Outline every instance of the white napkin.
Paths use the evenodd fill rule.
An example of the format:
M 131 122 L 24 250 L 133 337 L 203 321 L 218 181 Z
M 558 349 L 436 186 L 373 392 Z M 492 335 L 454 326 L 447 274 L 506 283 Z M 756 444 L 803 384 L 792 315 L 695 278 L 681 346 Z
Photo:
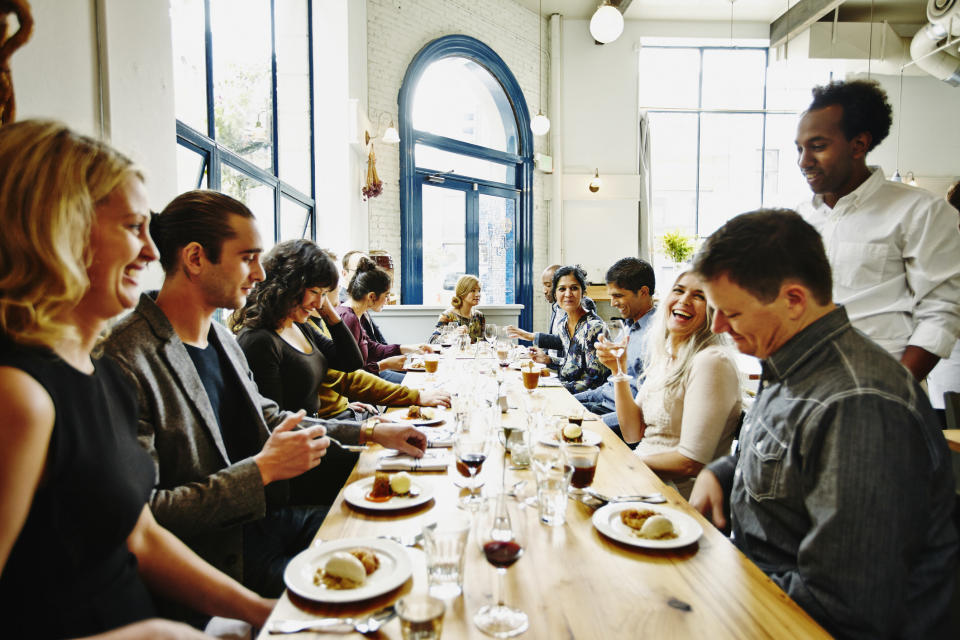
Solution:
M 417 429 L 427 437 L 427 446 L 431 448 L 448 448 L 453 446 L 454 440 L 454 432 L 445 429 L 434 427 L 422 427 L 418 426 Z
M 549 377 L 541 377 L 539 384 L 540 387 L 560 387 L 564 385 L 557 376 L 552 372 Z
M 427 450 L 422 458 L 417 458 L 404 454 L 388 454 L 380 458 L 378 464 L 378 470 L 385 471 L 443 471 L 449 466 L 450 457 L 447 451 Z

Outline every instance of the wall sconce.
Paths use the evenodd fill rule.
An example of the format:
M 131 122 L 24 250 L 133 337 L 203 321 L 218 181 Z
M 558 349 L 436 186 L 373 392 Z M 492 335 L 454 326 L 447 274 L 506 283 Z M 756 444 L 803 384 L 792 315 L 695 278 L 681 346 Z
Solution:
M 595 175 L 593 179 L 589 182 L 588 188 L 591 193 L 595 193 L 599 191 L 602 185 L 602 180 L 600 179 L 598 169 L 595 169 Z
M 917 186 L 917 182 L 913 172 L 909 170 L 906 174 L 905 179 L 906 184 L 913 186 Z
M 605 0 L 603 4 L 597 8 L 590 21 L 589 29 L 592 36 L 598 43 L 605 44 L 615 41 L 622 34 L 624 27 L 624 21 L 623 16 L 618 8 L 614 7 Z
M 394 125 L 394 122 L 391 116 L 388 127 L 384 130 L 382 130 L 382 134 L 371 135 L 369 131 L 364 131 L 365 144 L 369 144 L 373 140 L 379 138 L 384 142 L 390 144 L 396 144 L 400 142 L 400 138 L 397 130 Z M 380 125 L 382 123 L 383 117 L 389 115 L 386 113 L 381 113 L 377 121 L 378 125 L 376 129 L 381 130 Z

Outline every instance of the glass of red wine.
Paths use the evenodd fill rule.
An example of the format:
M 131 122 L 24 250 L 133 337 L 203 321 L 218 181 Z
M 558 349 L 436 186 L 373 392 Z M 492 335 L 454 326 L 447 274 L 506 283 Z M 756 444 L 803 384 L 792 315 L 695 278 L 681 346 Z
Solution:
M 474 615 L 474 622 L 481 631 L 494 637 L 503 638 L 515 636 L 527 630 L 529 623 L 528 615 L 521 610 L 506 605 L 504 595 L 504 577 L 508 568 L 512 566 L 524 552 L 526 524 L 525 513 L 518 502 L 508 500 L 504 494 L 500 494 L 489 502 L 489 508 L 478 523 L 477 536 L 482 545 L 483 552 L 487 560 L 497 570 L 497 603 L 484 606 Z
M 491 444 L 490 439 L 490 431 L 485 421 L 481 419 L 480 412 L 474 412 L 458 430 L 454 440 L 454 454 L 456 458 L 456 467 L 459 473 L 468 479 L 468 485 L 469 493 L 460 499 L 459 507 L 474 510 L 484 501 L 479 491 L 481 485 L 476 479 L 489 453 Z

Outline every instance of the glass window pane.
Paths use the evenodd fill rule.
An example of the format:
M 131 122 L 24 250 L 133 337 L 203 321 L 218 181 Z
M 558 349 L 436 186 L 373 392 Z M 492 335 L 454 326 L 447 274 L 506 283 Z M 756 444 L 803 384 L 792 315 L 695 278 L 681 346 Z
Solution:
M 174 67 L 175 108 L 176 118 L 203 134 L 207 134 L 206 57 L 205 52 L 205 21 L 203 0 L 171 0 L 170 7 Z
M 313 237 L 312 222 L 309 209 L 300 203 L 285 196 L 281 196 L 280 225 L 280 241 L 304 238 L 309 239 Z
M 703 85 L 702 106 L 706 109 L 763 109 L 763 103 L 765 66 L 765 52 L 757 50 L 705 50 L 703 56 Z
M 695 234 L 696 204 L 698 115 L 694 114 L 650 113 L 651 153 L 653 232 L 656 237 L 661 236 L 664 232 L 679 229 L 688 234 Z
M 639 53 L 639 103 L 642 107 L 655 108 L 698 108 L 698 100 L 700 65 L 700 52 L 696 49 L 642 48 Z
M 211 16 L 215 125 L 215 139 L 247 160 L 272 172 L 272 110 L 271 68 L 272 50 L 270 27 L 271 21 L 269 0 L 210 0 Z
M 449 305 L 458 278 L 466 272 L 466 243 L 465 239 L 466 211 L 466 192 L 430 185 L 423 185 L 422 196 L 423 296 L 423 304 L 434 304 Z
M 205 155 L 178 143 L 177 148 L 177 186 L 180 193 L 190 190 L 208 187 L 208 166 Z
M 221 191 L 243 202 L 254 214 L 265 253 L 274 245 L 274 209 L 275 205 L 273 188 L 234 168 L 224 164 L 221 168 Z
M 450 57 L 432 63 L 423 73 L 415 89 L 412 111 L 413 125 L 416 129 L 498 150 L 516 153 L 518 148 L 518 138 L 514 114 L 506 95 L 499 83 L 485 68 L 470 60 L 460 57 Z
M 702 118 L 699 223 L 698 234 L 702 237 L 708 236 L 730 218 L 738 214 L 755 209 L 760 205 L 760 186 L 762 135 L 762 114 L 704 114 Z
M 484 194 L 480 194 L 478 203 L 479 213 L 479 278 L 481 282 L 483 304 L 513 304 L 515 297 L 515 263 L 516 199 Z
M 764 207 L 783 207 L 795 209 L 800 202 L 811 197 L 811 192 L 797 164 L 798 157 L 795 146 L 795 138 L 799 115 L 767 115 L 764 175 Z
M 279 178 L 307 195 L 312 195 L 311 172 L 311 139 L 310 96 L 308 20 L 307 0 L 285 0 L 275 4 L 277 62 L 278 159 Z
M 439 172 L 449 173 L 502 183 L 513 184 L 515 180 L 515 167 L 473 157 L 442 150 L 422 144 L 415 144 L 415 161 L 418 168 L 433 170 Z

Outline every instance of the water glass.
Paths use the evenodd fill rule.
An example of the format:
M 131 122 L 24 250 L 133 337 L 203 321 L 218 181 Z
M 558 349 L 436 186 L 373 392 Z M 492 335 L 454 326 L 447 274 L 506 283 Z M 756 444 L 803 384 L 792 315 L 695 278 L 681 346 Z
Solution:
M 453 598 L 462 594 L 465 560 L 465 553 L 470 527 L 470 519 L 454 514 L 441 521 L 427 525 L 423 529 L 429 591 L 429 595 L 444 599 Z
M 511 462 L 514 467 L 525 468 L 529 467 L 531 460 L 531 430 L 522 428 L 514 428 L 509 430 L 506 447 L 510 452 L 511 458 Z
M 535 462 L 534 467 L 537 486 L 537 500 L 538 514 L 541 522 L 550 526 L 563 526 L 566 521 L 566 512 L 568 496 L 568 490 L 574 467 L 568 464 L 564 464 L 562 460 L 544 465 Z
M 440 599 L 426 595 L 416 595 L 412 594 L 401 598 L 396 605 L 396 609 L 400 622 L 401 632 L 403 640 L 436 640 L 441 637 L 445 610 L 445 605 Z

